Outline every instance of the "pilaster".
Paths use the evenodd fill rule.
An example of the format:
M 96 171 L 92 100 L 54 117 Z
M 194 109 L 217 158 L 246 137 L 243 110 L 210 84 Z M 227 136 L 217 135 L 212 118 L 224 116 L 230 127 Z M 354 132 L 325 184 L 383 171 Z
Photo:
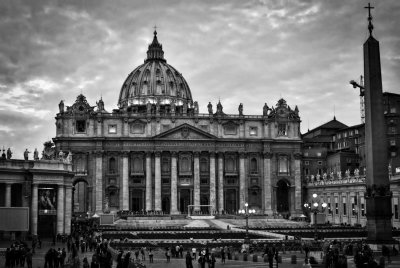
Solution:
M 155 197 L 154 201 L 155 207 L 154 209 L 157 211 L 161 211 L 162 210 L 161 201 L 161 164 L 160 160 L 161 156 L 161 152 L 157 151 L 156 153 L 155 151 Z
M 102 213 L 103 209 L 103 151 L 95 151 L 95 198 L 96 198 L 95 202 L 96 206 L 95 211 L 97 213 Z
M 64 204 L 65 200 L 64 195 L 64 186 L 62 185 L 58 185 L 57 198 L 57 234 L 63 234 L 64 232 Z
M 301 153 L 295 153 L 294 156 L 294 178 L 295 182 L 294 193 L 294 203 L 295 215 L 292 216 L 300 216 L 302 213 L 302 209 L 301 180 L 301 157 L 302 157 Z
M 151 152 L 147 152 L 146 155 L 146 211 L 148 211 L 152 210 L 152 199 L 153 201 L 152 192 L 152 179 L 151 160 Z
M 194 209 L 195 211 L 199 211 L 200 209 L 199 204 L 200 206 L 200 178 L 199 159 L 199 152 L 194 152 Z
M 224 210 L 224 176 L 223 165 L 224 157 L 223 153 L 219 153 L 218 156 L 218 209 L 219 213 L 222 213 Z
M 177 182 L 177 153 L 175 152 L 171 152 L 171 214 L 179 214 L 177 204 L 178 199 L 177 196 L 178 189 L 176 188 L 178 187 Z
M 215 160 L 215 154 L 214 152 L 210 152 L 209 158 L 210 160 L 210 199 L 211 211 L 213 214 L 215 210 L 216 212 L 216 179 Z
M 38 214 L 38 185 L 36 184 L 32 184 L 32 196 L 31 213 L 31 219 L 32 223 L 31 226 L 31 234 L 33 235 L 37 235 Z
M 264 213 L 268 215 L 272 215 L 273 214 L 272 205 L 272 198 L 273 192 L 272 194 L 271 175 L 271 163 L 272 153 L 268 152 L 264 152 L 263 155 L 263 165 L 264 169 L 263 174 L 264 200 Z
M 122 188 L 120 192 L 121 194 L 121 198 L 122 210 L 129 210 L 129 152 L 125 151 L 122 154 Z
M 65 218 L 64 233 L 68 235 L 69 234 L 71 233 L 71 227 L 72 209 L 72 186 L 68 186 L 70 185 L 66 186 L 65 187 L 65 210 L 64 214 Z
M 240 209 L 244 209 L 245 208 L 244 205 L 246 202 L 246 193 L 245 170 L 245 157 L 246 157 L 245 153 L 240 153 L 239 159 L 239 205 Z
M 5 194 L 5 207 L 11 207 L 11 188 L 12 184 L 10 183 L 6 183 Z

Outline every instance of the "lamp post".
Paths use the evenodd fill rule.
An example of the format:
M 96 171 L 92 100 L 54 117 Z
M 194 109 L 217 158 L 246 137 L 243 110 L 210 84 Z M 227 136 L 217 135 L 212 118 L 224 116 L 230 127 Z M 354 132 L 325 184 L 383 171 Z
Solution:
M 245 205 L 245 209 L 239 210 L 240 215 L 241 214 L 244 214 L 246 221 L 246 232 L 244 240 L 244 244 L 250 244 L 250 239 L 248 233 L 248 221 L 249 215 L 255 213 L 255 210 L 253 209 L 248 209 L 248 204 L 246 201 Z
M 326 207 L 327 207 L 327 203 L 325 203 L 321 198 L 320 199 L 316 193 L 314 193 L 310 202 L 309 203 L 305 203 L 304 206 L 305 209 L 310 211 L 314 216 L 314 237 L 316 241 L 318 239 L 317 220 L 317 214 L 320 212 L 324 212 Z

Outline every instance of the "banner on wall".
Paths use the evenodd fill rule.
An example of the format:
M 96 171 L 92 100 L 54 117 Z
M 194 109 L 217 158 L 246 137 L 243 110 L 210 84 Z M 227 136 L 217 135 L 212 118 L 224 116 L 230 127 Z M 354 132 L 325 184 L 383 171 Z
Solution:
M 57 203 L 56 189 L 54 188 L 39 188 L 38 191 L 38 205 L 39 215 L 56 215 Z

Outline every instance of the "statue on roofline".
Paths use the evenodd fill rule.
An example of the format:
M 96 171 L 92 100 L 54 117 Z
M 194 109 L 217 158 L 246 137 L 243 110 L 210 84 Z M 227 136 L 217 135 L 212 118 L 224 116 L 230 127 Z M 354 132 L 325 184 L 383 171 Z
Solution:
M 209 102 L 208 106 L 207 104 L 208 112 L 210 115 L 213 114 L 213 108 L 211 102 Z
M 238 108 L 239 114 L 239 116 L 243 116 L 243 105 L 244 104 L 240 103 Z

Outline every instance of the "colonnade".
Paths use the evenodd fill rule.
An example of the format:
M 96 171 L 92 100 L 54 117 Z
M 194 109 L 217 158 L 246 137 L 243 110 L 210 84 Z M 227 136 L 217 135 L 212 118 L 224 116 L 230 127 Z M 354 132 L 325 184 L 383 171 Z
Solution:
M 145 161 L 145 170 L 144 174 L 145 184 L 145 195 L 144 210 L 149 211 L 162 211 L 162 176 L 161 161 L 162 151 L 157 151 L 153 152 L 146 152 L 143 161 Z M 208 172 L 209 176 L 209 204 L 211 207 L 211 211 L 217 211 L 221 214 L 224 210 L 224 188 L 225 184 L 224 179 L 225 174 L 224 165 L 224 152 L 210 152 L 208 156 L 209 168 Z M 268 152 L 262 154 L 262 161 L 258 162 L 259 177 L 260 179 L 259 186 L 262 190 L 262 204 L 260 204 L 264 213 L 271 215 L 273 212 L 273 205 L 272 194 L 273 186 L 271 185 L 272 169 L 271 163 L 273 154 Z M 179 214 L 178 205 L 178 193 L 179 179 L 178 160 L 180 152 L 172 151 L 170 154 L 170 214 Z M 104 154 L 101 152 L 97 152 L 94 159 L 95 167 L 95 203 L 94 201 L 96 214 L 103 212 L 103 182 L 104 184 L 103 160 Z M 238 153 L 238 169 L 236 173 L 238 181 L 239 200 L 238 198 L 239 209 L 243 209 L 246 202 L 249 183 L 248 180 L 246 160 L 246 153 Z M 129 152 L 123 152 L 121 157 L 122 163 L 122 167 L 120 187 L 120 203 L 119 208 L 122 210 L 129 210 Z M 192 180 L 193 199 L 194 211 L 200 211 L 200 152 L 192 152 L 193 169 L 190 173 Z M 294 174 L 295 178 L 294 191 L 294 201 L 290 211 L 301 210 L 301 199 L 300 158 L 296 156 L 293 162 L 295 170 Z

